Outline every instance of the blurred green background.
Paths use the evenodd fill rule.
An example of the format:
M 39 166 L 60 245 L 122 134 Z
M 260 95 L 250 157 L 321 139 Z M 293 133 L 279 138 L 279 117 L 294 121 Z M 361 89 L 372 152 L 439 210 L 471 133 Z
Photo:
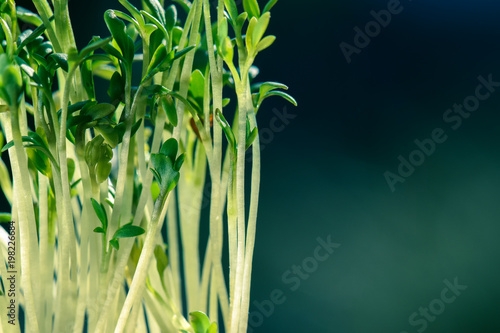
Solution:
M 499 123 L 500 89 L 480 104 L 478 109 L 455 130 L 442 119 L 446 111 L 475 93 L 479 75 L 500 82 L 500 3 L 491 0 L 461 1 L 402 0 L 398 6 L 396 1 L 312 1 L 282 0 L 274 7 L 269 32 L 279 37 L 274 46 L 259 56 L 256 64 L 261 70 L 259 81 L 279 81 L 291 86 L 289 91 L 299 102 L 298 109 L 279 99 L 268 100 L 259 113 L 260 128 L 269 128 L 263 156 L 260 211 L 254 265 L 250 328 L 255 332 L 334 332 L 347 333 L 370 332 L 500 332 L 498 317 L 500 209 L 500 138 Z M 108 36 L 101 16 L 106 8 L 122 9 L 118 1 L 70 0 L 70 8 L 81 47 L 94 35 Z M 407 159 L 417 147 L 413 141 L 428 139 L 435 128 L 442 128 L 448 138 L 402 183 L 396 183 L 394 193 L 383 175 L 387 171 L 397 174 L 400 154 Z M 364 30 L 366 24 L 374 20 L 371 11 L 385 10 L 389 7 L 400 13 L 391 15 L 391 22 L 372 37 L 368 45 L 352 55 L 350 64 L 338 46 L 343 42 L 354 45 L 355 27 Z M 324 261 L 311 260 L 318 245 L 317 237 L 326 240 L 330 234 L 333 242 L 342 244 Z M 453 283 L 455 279 L 467 288 L 449 304 L 440 301 L 446 280 Z M 273 117 L 284 112 L 296 116 L 280 131 L 272 130 Z M 277 289 L 283 293 L 273 308 L 269 307 L 272 292 Z M 303 264 L 311 273 L 292 273 L 293 266 Z M 430 305 L 432 309 L 427 318 L 419 312 Z

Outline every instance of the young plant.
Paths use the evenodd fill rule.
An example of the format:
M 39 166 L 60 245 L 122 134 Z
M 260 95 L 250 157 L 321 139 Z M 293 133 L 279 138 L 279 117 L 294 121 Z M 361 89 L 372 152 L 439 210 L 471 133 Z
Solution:
M 10 222 L 10 228 L 0 229 L 0 308 L 13 304 L 12 316 L 1 318 L 0 332 L 171 332 L 212 333 L 222 330 L 233 333 L 247 331 L 253 252 L 255 241 L 260 180 L 260 149 L 256 114 L 265 99 L 271 96 L 279 96 L 296 105 L 295 100 L 284 92 L 286 86 L 276 82 L 254 83 L 254 62 L 257 55 L 273 44 L 275 36 L 266 35 L 271 9 L 278 0 L 269 0 L 262 10 L 256 0 L 245 0 L 241 11 L 234 0 L 218 0 L 216 12 L 212 13 L 210 0 L 176 1 L 169 5 L 161 0 L 142 0 L 143 10 L 124 0 L 119 0 L 123 10 L 107 10 L 104 17 L 110 36 L 105 38 L 95 36 L 83 49 L 77 50 L 68 10 L 68 0 L 53 1 L 53 7 L 45 0 L 33 0 L 37 14 L 18 6 L 14 0 L 2 0 L 0 4 L 0 115 L 2 152 L 7 153 L 11 168 L 0 162 L 0 185 L 11 211 L 0 214 L 0 222 Z M 200 234 L 204 191 L 210 187 L 209 235 Z M 250 201 L 245 200 L 245 175 L 250 177 Z M 222 261 L 222 251 L 229 251 L 229 262 Z M 104 90 L 94 77 L 105 78 Z M 24 312 L 24 322 L 19 322 L 19 306 Z M 228 93 L 237 98 L 233 102 L 223 96 Z M 223 242 L 225 229 L 228 234 L 228 244 Z M 8 284 L 15 290 L 9 294 Z

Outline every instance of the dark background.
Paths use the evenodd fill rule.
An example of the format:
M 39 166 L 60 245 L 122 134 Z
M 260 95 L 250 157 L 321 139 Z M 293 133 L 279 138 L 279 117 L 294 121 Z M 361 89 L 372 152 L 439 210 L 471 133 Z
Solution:
M 500 5 L 494 0 L 459 1 L 401 0 L 401 13 L 392 16 L 390 24 L 381 30 L 348 64 L 339 46 L 342 41 L 353 45 L 356 26 L 363 30 L 373 18 L 369 12 L 387 9 L 388 1 L 313 1 L 282 0 L 274 7 L 269 32 L 278 37 L 276 43 L 259 57 L 256 64 L 261 70 L 260 81 L 280 81 L 290 86 L 289 92 L 299 101 L 299 107 L 295 108 L 281 99 L 268 99 L 259 113 L 260 128 L 269 128 L 275 111 L 296 114 L 282 132 L 275 132 L 263 151 L 261 198 L 254 264 L 252 300 L 267 307 L 263 310 L 255 302 L 250 308 L 253 332 L 430 332 L 500 332 L 498 309 L 500 187 L 499 118 L 500 91 L 494 93 L 454 131 L 443 119 L 444 112 L 474 93 L 480 75 L 500 82 Z M 106 8 L 122 9 L 118 1 L 72 0 L 69 7 L 81 47 L 94 35 L 108 36 L 102 17 Z M 428 139 L 435 128 L 442 128 L 448 138 L 402 183 L 397 183 L 393 193 L 384 176 L 386 170 L 397 174 L 399 154 L 406 158 L 417 148 L 414 141 Z M 329 258 L 315 267 L 293 292 L 283 276 L 294 265 L 300 265 L 315 253 L 319 237 L 326 240 L 330 234 L 333 242 L 341 244 Z M 408 318 L 421 307 L 438 306 L 445 280 L 452 281 L 468 287 L 432 321 L 411 326 Z M 269 308 L 270 293 L 276 289 L 283 291 L 282 303 Z

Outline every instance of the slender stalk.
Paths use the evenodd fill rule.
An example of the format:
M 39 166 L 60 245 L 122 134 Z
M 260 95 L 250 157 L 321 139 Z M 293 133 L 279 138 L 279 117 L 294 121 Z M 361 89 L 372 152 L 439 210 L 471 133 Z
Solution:
M 163 208 L 168 206 L 165 201 L 165 198 L 158 198 L 155 204 L 151 221 L 148 227 L 144 244 L 129 291 L 122 309 L 114 333 L 123 333 L 131 308 L 142 295 L 144 288 L 149 265 L 152 257 L 157 233 L 161 230 L 162 223 L 160 221 L 163 214 L 162 212 Z
M 26 316 L 30 323 L 30 328 L 32 332 L 39 332 L 39 327 L 34 296 L 32 288 L 32 271 L 31 258 L 37 257 L 34 245 L 35 239 L 30 239 L 29 228 L 36 228 L 35 219 L 31 197 L 31 191 L 29 182 L 31 178 L 28 172 L 27 159 L 23 146 L 21 133 L 19 123 L 19 109 L 17 105 L 11 106 L 10 125 L 11 123 L 10 133 L 6 132 L 6 136 L 9 141 L 11 135 L 14 142 L 14 150 L 9 150 L 9 154 L 13 175 L 16 201 L 19 203 L 18 210 L 21 250 L 21 269 L 23 273 L 21 276 L 21 282 L 23 286 L 26 309 Z M 5 121 L 3 116 L 1 121 Z M 3 126 L 4 130 L 7 126 Z
M 261 165 L 259 136 L 257 134 L 252 146 L 252 164 L 251 187 L 250 204 L 247 231 L 243 284 L 241 309 L 240 332 L 246 332 L 248 323 L 248 312 L 250 300 L 250 289 L 253 253 L 255 244 L 255 239 L 257 218 L 259 193 L 260 187 L 260 171 Z M 249 115 L 250 128 L 252 129 L 257 127 L 256 117 L 251 100 L 251 94 L 249 88 L 247 91 L 247 101 L 249 101 L 248 109 L 250 110 Z

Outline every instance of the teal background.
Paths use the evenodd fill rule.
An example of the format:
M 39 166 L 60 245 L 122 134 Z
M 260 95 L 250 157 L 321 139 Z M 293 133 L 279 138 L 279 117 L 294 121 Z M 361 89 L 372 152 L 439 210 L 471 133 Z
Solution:
M 456 131 L 443 121 L 445 111 L 474 93 L 479 75 L 500 81 L 500 6 L 497 1 L 437 1 L 425 0 L 401 1 L 402 10 L 348 65 L 339 47 L 340 42 L 353 43 L 355 25 L 361 28 L 373 19 L 369 11 L 387 9 L 387 1 L 315 1 L 282 0 L 274 7 L 269 32 L 278 36 L 276 43 L 259 57 L 260 81 L 279 81 L 291 86 L 289 91 L 299 102 L 298 109 L 279 99 L 268 100 L 259 113 L 260 128 L 270 128 L 274 108 L 281 112 L 285 109 L 296 116 L 283 130 L 275 133 L 263 152 L 260 213 L 254 262 L 251 315 L 254 332 L 338 332 L 343 333 L 388 332 L 500 332 L 498 317 L 499 280 L 500 190 L 499 116 L 500 90 L 492 94 Z M 397 183 L 393 193 L 383 176 L 386 171 L 397 172 L 399 154 L 407 158 L 416 148 L 414 141 L 429 138 L 434 128 L 442 128 L 448 137 L 404 183 Z M 122 9 L 118 1 L 72 0 L 70 4 L 78 38 L 85 43 L 95 34 L 108 35 L 101 16 L 106 8 Z M 294 292 L 282 277 L 293 265 L 299 265 L 314 254 L 318 237 L 325 239 L 330 235 L 340 247 L 303 280 Z M 426 326 L 409 324 L 409 316 L 441 296 L 445 279 L 452 282 L 455 278 L 468 288 Z M 271 291 L 283 290 L 284 302 L 262 312 L 257 305 L 269 304 Z

